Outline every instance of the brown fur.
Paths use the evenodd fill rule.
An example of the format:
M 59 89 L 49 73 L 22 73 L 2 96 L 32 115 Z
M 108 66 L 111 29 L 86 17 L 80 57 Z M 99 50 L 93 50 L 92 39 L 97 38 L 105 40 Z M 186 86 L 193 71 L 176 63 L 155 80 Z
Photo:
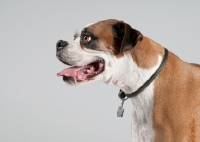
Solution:
M 153 119 L 154 126 L 156 137 L 155 142 L 180 142 L 184 141 L 189 142 L 196 142 L 200 141 L 200 110 L 199 112 L 200 104 L 200 87 L 199 89 L 200 81 L 200 69 L 179 59 L 177 56 L 170 52 L 168 61 L 166 65 L 160 74 L 157 78 L 155 82 L 155 88 L 154 92 L 155 94 L 154 98 Z
M 164 51 L 162 47 L 161 49 L 161 45 L 146 37 L 143 37 L 143 40 L 137 43 L 137 45 L 131 50 L 127 52 L 131 54 L 134 60 L 138 66 L 139 67 L 145 69 L 149 69 L 157 64 L 158 60 L 158 59 L 154 57 L 158 57 L 158 55 L 164 56 Z

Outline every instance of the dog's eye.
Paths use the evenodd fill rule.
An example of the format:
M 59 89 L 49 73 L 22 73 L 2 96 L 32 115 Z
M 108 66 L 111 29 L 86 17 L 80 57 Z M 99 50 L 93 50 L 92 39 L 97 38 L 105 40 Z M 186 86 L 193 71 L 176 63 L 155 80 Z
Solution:
M 82 38 L 82 41 L 85 42 L 89 42 L 91 39 L 91 37 L 86 35 L 85 34 Z

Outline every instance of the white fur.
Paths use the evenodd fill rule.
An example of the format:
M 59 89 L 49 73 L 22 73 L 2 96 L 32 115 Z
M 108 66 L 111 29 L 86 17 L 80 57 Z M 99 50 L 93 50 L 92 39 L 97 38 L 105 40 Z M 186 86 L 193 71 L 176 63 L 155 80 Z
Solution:
M 82 49 L 80 46 L 80 36 L 77 36 L 75 41 L 69 42 L 68 48 L 63 52 L 66 52 L 66 59 L 68 56 L 75 66 L 82 66 L 92 62 L 100 58 L 104 59 L 105 63 L 105 71 L 100 74 L 93 79 L 95 80 L 99 80 L 103 81 L 108 84 L 113 84 L 118 86 L 126 93 L 131 93 L 135 91 L 147 81 L 150 77 L 158 68 L 161 62 L 161 56 L 158 56 L 158 60 L 157 65 L 150 69 L 143 69 L 139 68 L 132 58 L 130 54 L 126 54 L 121 58 L 117 58 L 113 55 L 108 52 L 92 50 L 88 49 Z M 154 87 L 154 82 L 152 82 L 145 90 L 135 97 L 131 98 L 132 106 L 132 142 L 152 142 L 154 139 L 154 132 L 152 126 L 152 114 L 154 91 L 153 93 Z M 87 82 L 83 82 L 80 84 L 84 84 Z M 81 35 L 78 32 L 77 35 Z
M 137 96 L 132 98 L 131 97 L 132 107 L 132 141 L 135 142 L 153 142 L 154 140 L 154 135 L 152 119 L 153 100 L 154 94 L 153 95 L 154 86 L 154 82 L 152 82 L 146 89 Z M 131 56 L 131 55 L 128 54 L 122 58 L 118 59 L 116 58 L 112 59 L 116 61 L 114 61 L 113 70 L 117 70 L 113 73 L 111 81 L 108 83 L 113 84 L 114 84 L 118 86 L 124 91 L 127 93 L 131 93 L 135 91 L 147 81 L 150 77 L 157 69 L 159 66 L 161 62 L 161 56 L 158 57 L 158 61 L 156 66 L 148 70 L 139 68 L 133 60 Z

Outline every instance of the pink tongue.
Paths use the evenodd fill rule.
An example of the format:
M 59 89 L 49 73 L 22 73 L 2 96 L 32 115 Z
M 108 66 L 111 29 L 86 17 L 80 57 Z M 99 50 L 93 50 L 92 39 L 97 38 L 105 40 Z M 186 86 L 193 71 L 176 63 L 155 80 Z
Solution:
M 90 65 L 86 65 L 88 66 L 79 67 L 75 67 L 67 68 L 62 71 L 59 73 L 57 73 L 57 76 L 64 76 L 73 77 L 76 81 L 79 80 L 84 80 L 86 79 L 88 75 L 92 74 L 92 71 L 91 73 L 87 73 L 87 69 L 88 69 L 92 66 Z

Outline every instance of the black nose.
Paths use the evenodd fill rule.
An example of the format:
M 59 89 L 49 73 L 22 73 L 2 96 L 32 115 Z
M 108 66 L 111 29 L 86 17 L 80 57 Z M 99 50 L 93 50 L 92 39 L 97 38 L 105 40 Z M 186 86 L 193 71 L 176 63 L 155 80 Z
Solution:
M 62 49 L 64 49 L 62 48 L 68 45 L 68 42 L 67 41 L 59 40 L 56 45 L 57 52 L 58 51 Z

